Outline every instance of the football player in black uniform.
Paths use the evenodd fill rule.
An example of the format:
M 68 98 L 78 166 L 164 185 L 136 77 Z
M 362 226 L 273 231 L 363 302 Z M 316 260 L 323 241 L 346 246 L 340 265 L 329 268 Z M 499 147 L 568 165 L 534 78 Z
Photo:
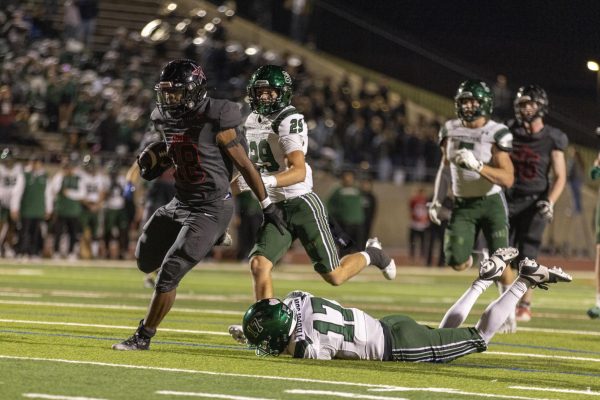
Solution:
M 162 320 L 170 310 L 175 300 L 177 287 L 184 275 L 200 262 L 225 233 L 233 212 L 233 203 L 229 189 L 234 166 L 240 172 L 261 203 L 265 221 L 274 224 L 282 232 L 285 227 L 282 212 L 270 202 L 260 176 L 248 156 L 244 144 L 244 136 L 238 127 L 242 121 L 241 109 L 233 102 L 207 97 L 206 77 L 201 67 L 191 60 L 179 59 L 170 62 L 165 66 L 155 87 L 157 108 L 151 113 L 151 119 L 164 138 L 161 144 L 152 143 L 139 157 L 140 170 L 142 178 L 150 179 L 159 175 L 165 169 L 174 166 L 176 194 L 171 202 L 159 208 L 145 225 L 138 241 L 136 252 L 138 268 L 146 273 L 159 269 L 154 292 L 145 318 L 141 320 L 138 329 L 130 338 L 111 347 L 116 350 L 148 350 L 150 342 Z
M 532 259 L 537 258 L 545 226 L 553 219 L 553 207 L 563 191 L 566 181 L 566 166 L 564 153 L 568 145 L 568 139 L 565 133 L 558 129 L 544 123 L 544 118 L 548 113 L 548 98 L 544 89 L 536 85 L 528 85 L 520 88 L 514 100 L 515 120 L 508 125 L 513 134 L 513 151 L 511 155 L 515 173 L 515 181 L 513 187 L 507 191 L 507 199 L 509 207 L 510 245 L 518 248 L 520 255 L 513 265 L 518 265 L 519 261 L 526 257 Z M 531 290 L 529 290 L 521 300 L 516 311 L 517 321 L 530 321 Z M 553 179 L 549 180 L 550 169 L 553 173 Z

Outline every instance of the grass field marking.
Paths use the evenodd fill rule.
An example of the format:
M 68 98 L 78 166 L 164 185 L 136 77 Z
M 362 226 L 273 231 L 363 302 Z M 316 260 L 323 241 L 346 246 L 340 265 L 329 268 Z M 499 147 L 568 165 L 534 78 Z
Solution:
M 498 398 L 520 400 L 557 400 L 555 399 L 540 398 L 534 397 L 529 397 L 505 395 L 471 392 L 467 392 L 455 389 L 439 388 L 418 388 L 402 387 L 400 388 L 376 389 L 367 389 L 370 391 L 385 391 L 389 392 L 396 391 L 416 391 L 442 393 L 448 394 L 468 396 L 479 397 Z M 293 389 L 284 391 L 287 393 L 294 394 L 303 394 L 318 395 L 338 397 L 359 399 L 372 400 L 407 400 L 409 399 L 395 397 L 367 395 L 344 392 L 339 392 L 316 390 L 310 390 Z
M 14 275 L 19 276 L 39 276 L 44 275 L 44 271 L 40 269 L 39 269 L 38 269 L 16 268 L 18 269 L 0 269 L 0 275 L 10 276 Z
M 573 357 L 569 356 L 547 355 L 542 354 L 524 353 L 508 352 L 490 351 L 486 351 L 481 354 L 494 355 L 504 355 L 520 357 L 546 358 L 553 359 L 569 360 L 572 361 L 600 362 L 600 359 L 596 358 Z
M 27 320 L 20 320 L 0 319 L 0 322 L 9 323 L 20 323 L 40 325 L 53 325 L 68 326 L 91 327 L 96 328 L 119 329 L 134 330 L 138 327 L 134 326 L 121 326 L 113 325 L 91 324 L 80 323 L 62 322 L 35 321 Z M 229 333 L 225 332 L 215 331 L 189 330 L 181 329 L 161 328 L 161 331 L 168 332 L 197 334 L 212 335 L 229 336 Z
M 106 399 L 75 396 L 52 395 L 47 394 L 31 393 L 22 393 L 23 397 L 35 399 L 39 399 L 60 400 L 106 400 Z
M 359 399 L 374 400 L 408 400 L 410 399 L 398 397 L 381 396 L 367 395 L 354 393 L 344 392 L 339 392 L 320 390 L 312 390 L 292 389 L 290 390 L 285 390 L 285 393 L 292 394 L 312 395 L 327 396 L 349 398 Z
M 231 377 L 249 378 L 306 383 L 313 383 L 333 385 L 359 387 L 371 389 L 408 390 L 412 388 L 400 387 L 390 385 L 372 384 L 355 382 L 333 381 L 305 378 L 244 374 L 185 369 L 124 364 L 109 363 L 93 361 L 87 361 L 47 358 L 4 355 L 0 355 L 0 359 L 64 363 L 69 364 L 82 365 L 103 366 L 119 368 L 147 370 L 154 371 L 173 372 L 205 375 Z M 438 389 L 432 388 L 433 391 Z M 419 387 L 414 390 L 419 390 Z
M 252 397 L 248 397 L 231 395 L 211 393 L 186 392 L 172 391 L 164 390 L 154 392 L 157 394 L 163 395 L 178 396 L 196 397 L 213 398 L 223 399 L 238 400 L 272 400 L 274 399 Z
M 518 386 L 511 386 L 508 388 L 512 389 L 529 390 L 534 391 L 538 391 L 555 392 L 560 393 L 579 394 L 591 396 L 600 396 L 600 392 L 595 392 L 590 390 L 590 387 L 586 390 L 563 389 L 557 388 L 542 388 L 538 387 Z
M 36 293 L 22 293 L 14 292 L 0 291 L 0 296 L 9 297 L 31 298 L 38 298 L 42 297 L 42 294 Z
M 15 305 L 47 306 L 54 307 L 78 308 L 120 310 L 128 310 L 147 311 L 147 306 L 132 306 L 122 305 L 100 304 L 75 303 L 55 302 L 29 301 L 0 300 L 0 304 Z M 173 307 L 172 311 L 175 312 L 224 315 L 233 315 L 241 317 L 244 315 L 242 311 L 219 310 L 209 309 L 197 309 Z

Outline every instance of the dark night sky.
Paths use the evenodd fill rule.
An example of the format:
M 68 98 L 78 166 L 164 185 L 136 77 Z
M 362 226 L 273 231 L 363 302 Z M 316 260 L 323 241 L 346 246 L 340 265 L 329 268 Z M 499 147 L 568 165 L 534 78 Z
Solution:
M 548 0 L 494 1 L 482 0 L 316 0 L 311 23 L 311 31 L 319 49 L 451 98 L 460 81 L 468 77 L 479 77 L 492 82 L 498 72 L 507 75 L 512 90 L 524 84 L 539 83 L 549 92 L 552 113 L 562 121 L 551 121 L 590 146 L 596 143 L 592 133 L 595 127 L 600 124 L 599 109 L 596 103 L 596 74 L 587 70 L 585 64 L 588 59 L 600 60 L 600 0 Z M 395 42 L 405 41 L 452 65 L 449 69 Z M 276 18 L 275 30 L 285 30 L 286 16 L 280 9 L 281 20 Z M 349 22 L 353 17 L 359 22 Z M 382 34 L 374 33 L 379 28 Z

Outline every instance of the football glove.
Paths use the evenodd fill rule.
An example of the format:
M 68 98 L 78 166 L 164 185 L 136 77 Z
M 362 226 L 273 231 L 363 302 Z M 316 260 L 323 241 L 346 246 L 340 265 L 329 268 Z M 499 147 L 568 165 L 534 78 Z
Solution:
M 263 209 L 263 217 L 264 215 L 263 225 L 266 225 L 268 223 L 272 223 L 278 230 L 282 236 L 286 230 L 286 224 L 284 218 L 283 211 L 279 208 L 273 203 L 272 203 Z
M 539 200 L 536 204 L 538 211 L 544 219 L 548 222 L 552 221 L 553 217 L 553 204 L 551 201 L 547 200 Z
M 441 203 L 439 201 L 435 200 L 436 201 L 429 202 L 426 204 L 428 208 L 428 212 L 429 218 L 433 223 L 437 225 L 441 225 L 441 220 L 440 220 L 438 215 L 442 207 Z
M 456 153 L 454 159 L 454 163 L 459 166 L 466 169 L 478 172 L 480 172 L 484 165 L 482 161 L 478 160 L 470 150 L 464 149 L 459 149 Z
M 239 343 L 243 345 L 247 344 L 247 340 L 243 332 L 243 330 L 242 325 L 230 325 L 228 329 L 229 333 L 234 340 Z

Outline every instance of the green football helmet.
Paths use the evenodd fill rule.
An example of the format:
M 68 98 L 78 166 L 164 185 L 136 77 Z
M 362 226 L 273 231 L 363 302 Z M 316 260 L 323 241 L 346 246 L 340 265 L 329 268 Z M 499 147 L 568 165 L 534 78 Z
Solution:
M 456 115 L 463 121 L 470 122 L 482 116 L 488 118 L 491 116 L 493 109 L 493 95 L 488 85 L 484 81 L 470 79 L 461 83 L 454 98 Z M 480 105 L 475 109 L 467 110 L 461 105 L 464 99 L 476 99 Z
M 257 356 L 277 356 L 283 351 L 289 342 L 292 331 L 295 326 L 295 320 L 293 312 L 289 307 L 279 300 L 274 298 L 270 298 L 261 300 L 251 306 L 244 315 L 242 324 L 243 332 L 251 348 L 255 348 Z
M 253 73 L 247 86 L 247 92 L 252 110 L 262 115 L 268 115 L 289 106 L 292 96 L 292 87 L 293 83 L 290 75 L 282 67 L 274 65 L 266 65 L 260 67 Z M 271 88 L 277 93 L 276 97 L 267 99 L 262 98 L 256 91 L 261 88 Z

